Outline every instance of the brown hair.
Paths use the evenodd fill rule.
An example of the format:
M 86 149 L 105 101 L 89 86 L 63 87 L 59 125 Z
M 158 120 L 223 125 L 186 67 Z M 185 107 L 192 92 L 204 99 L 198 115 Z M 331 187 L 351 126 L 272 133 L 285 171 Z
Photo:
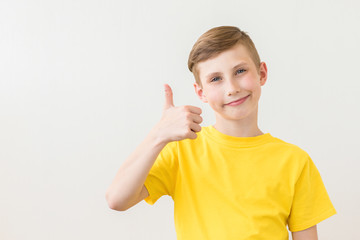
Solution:
M 201 35 L 194 45 L 189 55 L 188 62 L 188 66 L 189 70 L 193 73 L 196 81 L 200 86 L 202 86 L 196 67 L 199 62 L 204 61 L 216 56 L 226 50 L 230 49 L 235 45 L 239 43 L 246 47 L 258 71 L 260 66 L 260 58 L 253 42 L 247 33 L 234 26 L 219 26 L 211 29 Z

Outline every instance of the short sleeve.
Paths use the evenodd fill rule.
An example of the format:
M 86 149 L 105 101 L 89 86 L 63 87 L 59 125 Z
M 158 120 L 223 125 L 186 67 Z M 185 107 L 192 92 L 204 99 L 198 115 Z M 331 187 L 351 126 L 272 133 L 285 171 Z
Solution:
M 144 199 L 148 204 L 153 205 L 161 196 L 166 195 L 173 196 L 174 189 L 175 187 L 178 168 L 178 157 L 177 142 L 173 141 L 168 143 L 162 150 L 157 157 L 144 183 L 145 186 L 149 193 L 148 197 Z
M 317 224 L 335 214 L 337 213 L 330 199 L 318 170 L 309 155 L 307 155 L 306 162 L 296 183 L 293 201 L 290 214 L 288 220 L 289 230 L 293 232 L 304 230 Z

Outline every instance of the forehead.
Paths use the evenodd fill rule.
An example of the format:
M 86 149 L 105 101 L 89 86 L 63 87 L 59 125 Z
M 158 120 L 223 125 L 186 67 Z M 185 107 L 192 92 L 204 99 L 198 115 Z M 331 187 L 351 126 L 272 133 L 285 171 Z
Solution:
M 241 44 L 238 44 L 233 47 L 211 58 L 201 62 L 197 63 L 197 69 L 200 79 L 204 79 L 208 75 L 214 72 L 223 72 L 227 71 L 232 70 L 234 66 L 238 65 L 240 63 L 244 63 L 248 65 L 254 65 L 254 64 L 246 47 Z

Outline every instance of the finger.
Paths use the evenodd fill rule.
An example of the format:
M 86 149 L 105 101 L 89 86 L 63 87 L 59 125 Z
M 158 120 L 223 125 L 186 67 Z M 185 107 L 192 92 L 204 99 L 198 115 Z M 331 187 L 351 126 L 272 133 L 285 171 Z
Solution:
M 202 112 L 201 108 L 189 105 L 186 106 L 186 107 L 191 113 L 198 114 L 198 115 L 202 113 Z
M 195 123 L 191 123 L 190 125 L 190 129 L 195 132 L 200 132 L 201 130 L 201 126 L 200 125 Z
M 200 115 L 196 114 L 191 114 L 191 118 L 193 122 L 200 124 L 203 120 L 203 119 Z
M 191 131 L 188 135 L 188 138 L 191 139 L 196 139 L 197 138 L 197 134 L 195 132 Z
M 167 84 L 164 84 L 165 96 L 165 100 L 164 109 L 167 109 L 171 107 L 174 107 L 173 100 L 173 95 L 171 87 Z

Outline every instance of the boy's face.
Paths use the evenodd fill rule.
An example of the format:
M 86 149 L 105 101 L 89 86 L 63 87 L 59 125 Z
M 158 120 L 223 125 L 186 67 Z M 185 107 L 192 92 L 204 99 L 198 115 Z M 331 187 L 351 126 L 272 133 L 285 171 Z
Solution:
M 233 120 L 242 119 L 257 110 L 258 103 L 261 93 L 261 87 L 265 84 L 267 77 L 267 68 L 265 62 L 260 63 L 259 73 L 247 50 L 243 45 L 238 44 L 231 48 L 221 53 L 215 57 L 197 64 L 197 68 L 200 80 L 202 84 L 202 89 L 196 82 L 194 85 L 196 93 L 203 102 L 209 104 L 213 110 L 223 118 Z M 228 104 L 243 97 L 247 97 L 241 104 Z

